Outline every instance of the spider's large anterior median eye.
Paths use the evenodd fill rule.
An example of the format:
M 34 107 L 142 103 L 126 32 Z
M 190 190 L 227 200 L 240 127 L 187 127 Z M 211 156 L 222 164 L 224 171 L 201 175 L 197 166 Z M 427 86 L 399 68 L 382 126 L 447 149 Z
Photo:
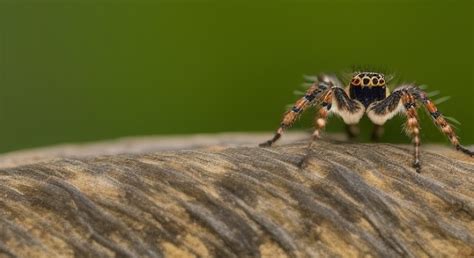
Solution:
M 373 78 L 372 81 L 372 85 L 378 85 L 379 81 L 377 78 Z
M 370 81 L 370 78 L 367 78 L 367 77 L 363 79 L 363 85 L 369 85 Z

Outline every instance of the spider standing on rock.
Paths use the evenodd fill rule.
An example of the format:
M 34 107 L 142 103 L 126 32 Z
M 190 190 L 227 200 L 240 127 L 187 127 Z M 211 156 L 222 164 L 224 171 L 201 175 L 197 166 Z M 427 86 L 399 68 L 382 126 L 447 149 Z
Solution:
M 320 138 L 320 131 L 325 127 L 329 113 L 333 113 L 341 117 L 348 126 L 348 134 L 354 136 L 357 132 L 357 125 L 365 113 L 375 125 L 373 137 L 377 138 L 381 133 L 383 124 L 397 114 L 402 113 L 407 116 L 406 130 L 407 134 L 412 137 L 414 145 L 414 159 L 413 166 L 419 173 L 421 169 L 420 162 L 420 128 L 417 111 L 420 104 L 426 108 L 434 122 L 447 137 L 456 149 L 472 157 L 473 152 L 462 146 L 452 127 L 438 110 L 435 105 L 428 97 L 424 91 L 415 85 L 411 84 L 402 85 L 394 90 L 391 94 L 387 86 L 387 81 L 384 74 L 373 72 L 354 72 L 350 84 L 345 89 L 336 76 L 322 75 L 314 78 L 305 95 L 295 103 L 291 110 L 285 113 L 281 124 L 273 138 L 261 144 L 260 147 L 269 147 L 281 137 L 285 129 L 289 128 L 297 119 L 304 110 L 311 106 L 320 107 L 315 120 L 316 128 L 312 136 L 312 141 Z

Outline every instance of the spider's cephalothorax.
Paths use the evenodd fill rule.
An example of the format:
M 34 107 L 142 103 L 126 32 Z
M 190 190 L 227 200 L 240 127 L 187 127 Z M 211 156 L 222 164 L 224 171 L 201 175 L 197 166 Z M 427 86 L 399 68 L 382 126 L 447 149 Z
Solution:
M 350 98 L 355 99 L 359 101 L 367 108 L 372 102 L 382 100 L 387 97 L 387 90 L 385 82 L 385 76 L 380 73 L 355 73 L 350 83 L 349 88 L 349 94 Z
M 312 136 L 313 140 L 320 138 L 320 131 L 325 127 L 329 113 L 333 113 L 341 117 L 350 128 L 349 133 L 353 134 L 359 130 L 353 130 L 365 113 L 375 125 L 374 135 L 378 135 L 381 131 L 382 125 L 397 114 L 402 113 L 407 117 L 406 128 L 407 134 L 412 137 L 415 147 L 413 166 L 420 172 L 419 148 L 420 144 L 420 128 L 418 120 L 417 108 L 423 105 L 431 116 L 434 122 L 449 139 L 456 149 L 473 157 L 473 152 L 462 146 L 452 127 L 438 110 L 435 105 L 428 97 L 426 93 L 415 85 L 410 84 L 402 85 L 389 94 L 386 77 L 382 74 L 373 72 L 356 72 L 345 89 L 338 78 L 334 76 L 322 75 L 313 80 L 305 95 L 295 103 L 293 107 L 285 114 L 280 126 L 272 139 L 259 145 L 263 147 L 270 146 L 280 138 L 284 131 L 294 123 L 304 110 L 311 106 L 317 106 L 316 128 Z

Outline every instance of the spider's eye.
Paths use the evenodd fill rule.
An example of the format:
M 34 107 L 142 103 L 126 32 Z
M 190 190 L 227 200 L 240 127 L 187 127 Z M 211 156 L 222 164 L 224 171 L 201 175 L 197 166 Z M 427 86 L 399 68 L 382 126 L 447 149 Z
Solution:
M 377 85 L 379 81 L 377 78 L 373 78 L 372 80 L 372 84 L 375 85 Z
M 384 79 L 380 79 L 379 82 L 381 85 L 385 84 L 385 80 Z
M 360 80 L 359 78 L 356 78 L 352 80 L 352 84 L 355 85 L 359 85 L 361 81 Z
M 363 84 L 366 85 L 368 85 L 370 81 L 370 79 L 368 78 L 364 78 L 363 80 Z

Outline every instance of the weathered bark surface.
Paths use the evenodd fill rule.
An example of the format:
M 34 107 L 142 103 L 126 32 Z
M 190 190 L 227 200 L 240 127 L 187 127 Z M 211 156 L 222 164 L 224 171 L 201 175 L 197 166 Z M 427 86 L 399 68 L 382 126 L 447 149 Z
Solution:
M 474 160 L 443 147 L 424 148 L 422 159 L 424 167 L 420 175 L 411 168 L 412 150 L 408 145 L 350 143 L 326 140 L 319 141 L 310 152 L 307 167 L 300 169 L 296 165 L 308 152 L 304 141 L 265 149 L 253 147 L 268 136 L 224 135 L 209 137 L 188 138 L 183 142 L 175 138 L 166 145 L 163 139 L 130 140 L 88 146 L 51 148 L 0 156 L 0 256 L 41 257 L 71 256 L 106 257 L 110 256 L 139 257 L 259 257 L 332 257 L 336 256 L 413 257 L 468 257 L 474 255 Z M 169 149 L 175 146 L 194 150 L 153 151 Z M 201 148 L 211 139 L 213 147 Z M 286 140 L 303 137 L 295 134 Z

